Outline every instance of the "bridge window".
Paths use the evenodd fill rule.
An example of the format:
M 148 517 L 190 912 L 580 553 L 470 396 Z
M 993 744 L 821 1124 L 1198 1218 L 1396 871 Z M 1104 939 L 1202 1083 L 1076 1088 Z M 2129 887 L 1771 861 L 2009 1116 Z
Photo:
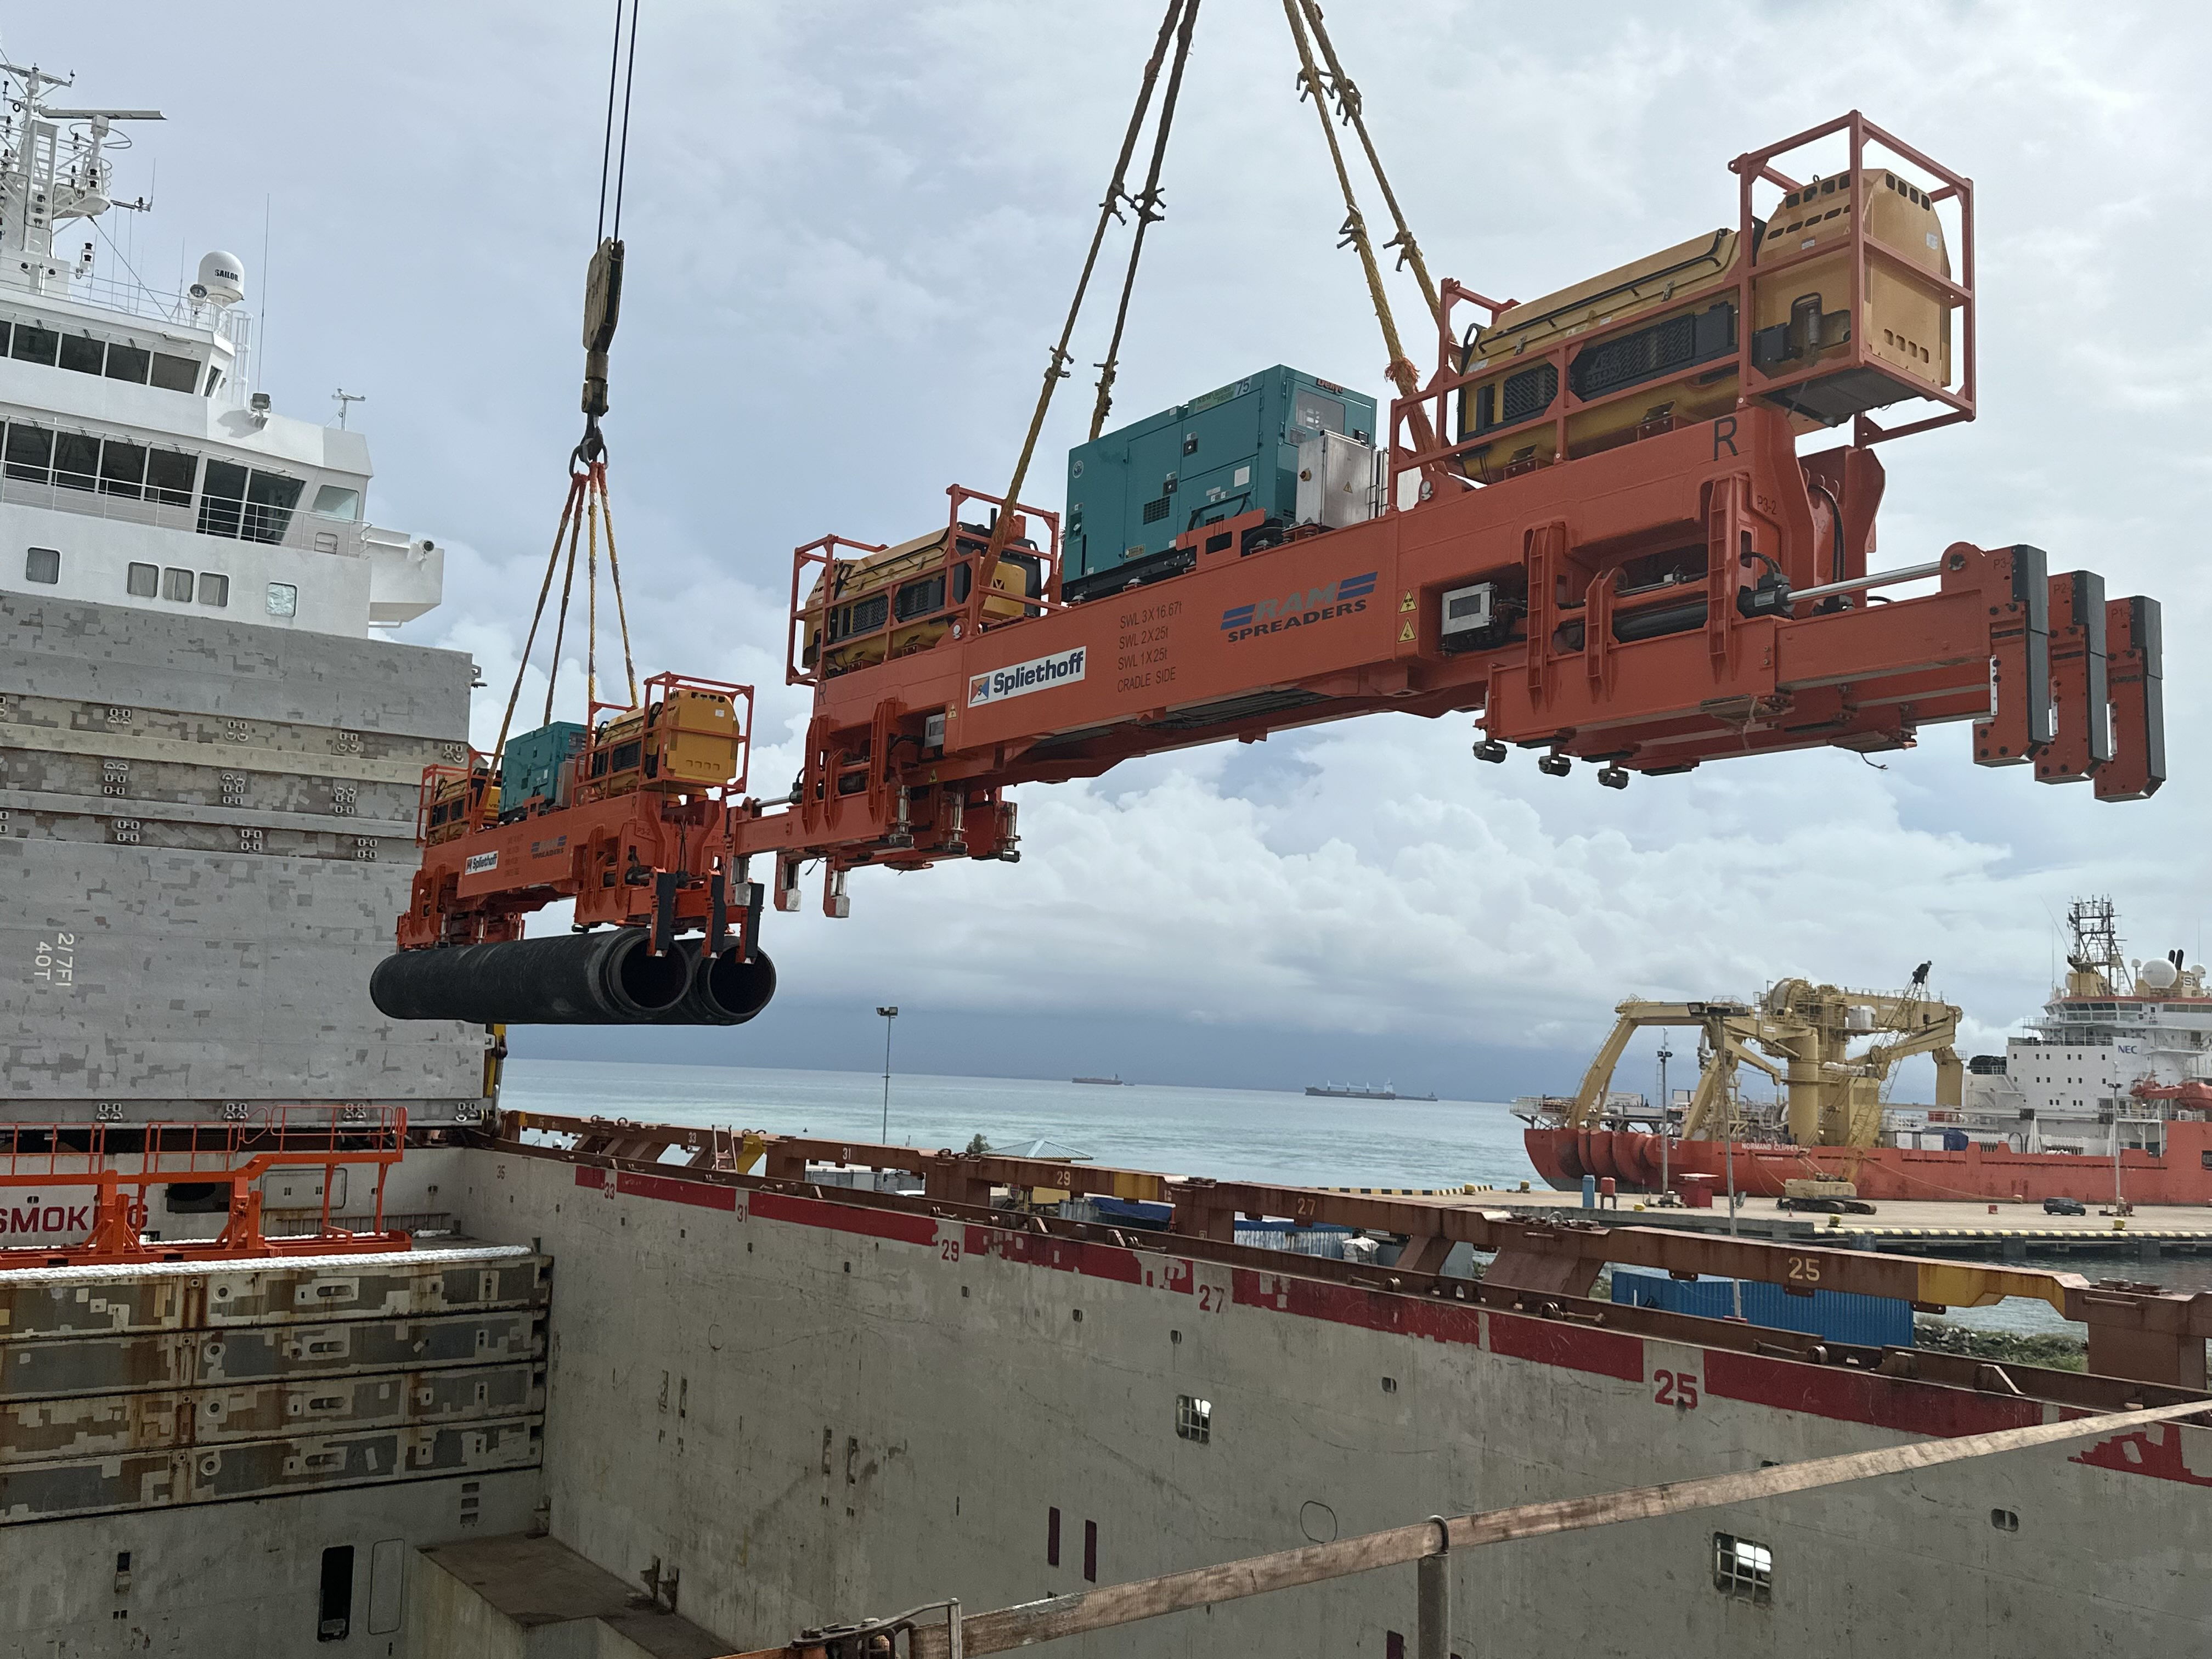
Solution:
M 206 466 L 202 488 L 198 524 L 199 532 L 276 544 L 283 540 L 304 488 L 303 480 L 256 470 L 210 458 Z
M 64 369 L 95 375 L 100 374 L 106 348 L 105 342 L 81 335 L 67 335 L 59 339 L 58 366 Z
M 247 469 L 234 463 L 210 459 L 205 467 L 197 526 L 200 533 L 234 538 L 239 537 L 247 480 Z
M 174 602 L 189 603 L 194 595 L 194 574 L 190 569 L 169 568 L 163 572 L 163 598 Z
M 184 451 L 149 450 L 145 472 L 145 498 L 165 505 L 186 506 L 191 505 L 194 477 L 198 469 L 198 456 Z
M 202 572 L 198 579 L 198 598 L 203 605 L 217 608 L 227 607 L 229 581 L 226 574 Z
M 155 387 L 189 394 L 194 392 L 198 384 L 199 364 L 197 359 L 158 352 L 151 354 L 150 384 Z
M 272 617 L 291 617 L 296 615 L 297 589 L 294 584 L 268 583 L 266 592 L 266 612 Z
M 319 486 L 312 510 L 318 516 L 349 521 L 360 519 L 360 491 L 351 487 L 327 483 Z
M 110 439 L 103 442 L 100 477 L 100 493 L 136 499 L 143 497 L 148 451 L 142 446 Z
M 152 355 L 149 349 L 119 343 L 110 343 L 106 349 L 106 377 L 142 385 L 147 383 Z
M 58 583 L 60 564 L 60 554 L 58 549 L 33 547 L 27 550 L 26 580 L 32 582 L 52 585 Z
M 51 481 L 53 441 L 53 434 L 46 429 L 14 422 L 8 428 L 5 449 L 5 475 L 8 478 L 46 483 Z
M 61 487 L 90 491 L 95 488 L 100 441 L 87 434 L 65 432 L 56 434 L 53 483 Z
M 159 567 L 148 563 L 132 562 L 128 565 L 126 574 L 126 590 L 131 597 L 149 599 L 155 597 L 158 591 Z
M 19 324 L 14 326 L 10 356 L 18 360 L 52 365 L 56 363 L 61 337 L 57 331 L 27 324 Z
M 241 534 L 245 539 L 272 544 L 282 543 L 304 488 L 302 480 L 255 470 L 248 481 Z

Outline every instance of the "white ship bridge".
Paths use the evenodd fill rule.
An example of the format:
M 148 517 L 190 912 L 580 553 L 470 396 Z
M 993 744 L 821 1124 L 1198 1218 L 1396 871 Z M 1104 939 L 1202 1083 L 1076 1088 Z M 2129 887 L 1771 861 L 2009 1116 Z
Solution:
M 364 515 L 372 469 L 362 434 L 278 414 L 252 386 L 252 327 L 243 263 L 228 252 L 207 253 L 186 290 L 163 294 L 137 281 L 97 223 L 103 215 L 148 206 L 113 198 L 112 155 L 128 147 L 125 125 L 161 118 L 154 110 L 62 106 L 54 95 L 68 83 L 39 70 L 4 64 L 10 97 L 0 117 L 0 589 L 353 636 L 397 626 L 436 606 L 441 596 L 443 554 L 434 543 L 370 525 Z

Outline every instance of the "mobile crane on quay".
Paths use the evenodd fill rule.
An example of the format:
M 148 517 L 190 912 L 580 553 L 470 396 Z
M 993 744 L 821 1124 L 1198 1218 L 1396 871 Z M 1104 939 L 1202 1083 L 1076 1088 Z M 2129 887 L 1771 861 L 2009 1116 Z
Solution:
M 2040 549 L 1953 543 L 1935 557 L 1885 571 L 1870 564 L 1884 477 L 1875 445 L 1975 416 L 1974 186 L 1853 112 L 1735 159 L 1737 222 L 1530 303 L 1494 302 L 1451 280 L 1434 284 L 1378 166 L 1375 170 L 1437 331 L 1437 368 L 1421 380 L 1401 349 L 1328 106 L 1372 149 L 1358 102 L 1310 0 L 1285 0 L 1388 348 L 1395 392 L 1381 434 L 1358 428 L 1356 394 L 1279 369 L 1106 434 L 1109 351 L 1091 433 L 1070 465 L 1070 522 L 1019 497 L 1084 289 L 1054 352 L 1013 484 L 998 497 L 955 485 L 943 527 L 892 547 L 826 537 L 794 553 L 786 678 L 813 696 L 799 780 L 783 801 L 744 795 L 750 691 L 660 676 L 631 707 L 593 713 L 536 796 L 499 795 L 495 757 L 425 784 L 426 843 L 411 904 L 373 989 L 387 1014 L 496 1022 L 746 1019 L 765 1004 L 775 978 L 757 943 L 763 906 L 798 910 L 802 866 L 821 864 L 824 913 L 847 915 L 852 870 L 1018 857 L 1014 785 L 1091 777 L 1132 757 L 1387 711 L 1475 717 L 1480 759 L 1533 749 L 1547 775 L 1592 762 L 1608 787 L 1726 758 L 1828 745 L 1869 754 L 1912 745 L 1923 726 L 1970 721 L 1977 764 L 2029 767 L 2039 782 L 2087 781 L 2100 800 L 2146 799 L 2165 778 L 2159 605 L 2148 597 L 2109 599 L 2094 572 L 2052 573 Z M 1170 0 L 1083 276 L 1119 204 L 1147 225 L 1197 0 Z M 1123 186 L 1140 124 L 1173 39 L 1150 181 L 1133 198 Z M 1841 139 L 1844 170 L 1801 181 L 1782 167 L 1810 145 Z M 567 897 L 580 933 L 524 940 L 523 915 Z M 1796 438 L 1850 421 L 1850 442 L 1800 457 Z M 1917 399 L 1936 412 L 1886 430 L 1870 412 Z

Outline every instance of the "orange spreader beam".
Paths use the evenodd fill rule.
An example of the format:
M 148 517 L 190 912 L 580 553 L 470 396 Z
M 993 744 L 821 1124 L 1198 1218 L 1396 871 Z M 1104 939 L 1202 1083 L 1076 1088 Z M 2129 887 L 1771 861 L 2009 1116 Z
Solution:
M 1806 257 L 1774 252 L 1668 302 L 1735 306 L 1735 349 L 1698 379 L 1735 376 L 1732 412 L 1678 421 L 1667 400 L 1577 450 L 1572 417 L 1605 400 L 1648 400 L 1639 380 L 1584 401 L 1572 388 L 1577 362 L 1609 340 L 1604 316 L 1546 348 L 1558 390 L 1553 410 L 1512 431 L 1557 427 L 1553 451 L 1480 486 L 1466 474 L 1491 440 L 1435 438 L 1471 380 L 1446 310 L 1431 380 L 1392 405 L 1391 433 L 1430 433 L 1392 446 L 1384 510 L 1343 528 L 1267 526 L 1257 513 L 1188 531 L 1181 574 L 1071 604 L 1060 583 L 1056 516 L 957 488 L 936 566 L 902 574 L 897 602 L 929 589 L 939 610 L 890 617 L 878 660 L 832 673 L 826 612 L 861 544 L 826 538 L 795 553 L 789 679 L 813 688 L 800 773 L 791 797 L 774 803 L 643 796 L 538 812 L 428 845 L 401 947 L 515 938 L 523 912 L 573 897 L 581 921 L 696 925 L 717 904 L 750 945 L 760 901 L 747 860 L 770 856 L 776 908 L 797 909 L 800 868 L 821 864 L 824 910 L 843 915 L 851 869 L 1018 857 L 1012 786 L 1095 775 L 1137 756 L 1386 712 L 1474 717 L 1484 760 L 1531 748 L 1554 776 L 1590 762 L 1610 787 L 1733 757 L 1824 746 L 1872 753 L 1911 746 L 1925 726 L 1970 723 L 1978 764 L 2027 767 L 2040 782 L 2088 781 L 2108 801 L 2147 798 L 2165 778 L 2159 605 L 2145 597 L 2108 599 L 2094 573 L 2054 571 L 2039 549 L 1956 542 L 1881 571 L 1871 562 L 1884 476 L 1875 444 L 1973 415 L 1972 185 L 1852 114 L 1739 160 L 1745 249 L 1758 246 L 1752 185 L 1808 191 L 1775 167 L 1793 145 L 1841 135 L 1858 167 L 1873 144 L 1930 170 L 1964 217 L 1960 280 L 1913 267 L 1943 298 L 1966 370 L 1960 388 L 1911 382 L 1938 415 L 1887 432 L 1861 414 L 1850 443 L 1800 457 L 1810 376 L 1847 386 L 1894 374 L 1869 326 L 1845 331 L 1812 363 L 1763 360 L 1753 348 L 1753 280 Z M 994 585 L 985 546 L 1037 527 L 1041 586 L 1024 598 Z M 1905 266 L 1853 216 L 1845 243 L 1850 301 Z M 995 538 L 961 518 L 978 501 L 1000 514 Z M 1639 311 L 1613 325 L 1623 342 L 1650 319 Z M 1447 282 L 1446 306 L 1480 296 Z

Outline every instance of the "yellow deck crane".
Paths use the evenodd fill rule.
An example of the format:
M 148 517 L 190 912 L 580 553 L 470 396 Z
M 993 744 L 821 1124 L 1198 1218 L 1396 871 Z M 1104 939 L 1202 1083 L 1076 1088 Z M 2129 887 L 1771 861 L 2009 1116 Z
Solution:
M 1680 1128 L 1683 1139 L 1735 1139 L 1734 1102 L 1737 1069 L 1746 1064 L 1765 1073 L 1785 1091 L 1790 1139 L 1802 1146 L 1872 1146 L 1879 1143 L 1883 1092 L 1899 1062 L 1918 1054 L 1931 1054 L 1936 1066 L 1936 1105 L 1955 1108 L 1961 1101 L 1964 1069 L 1954 1047 L 1960 1010 L 1928 994 L 1923 963 L 1905 991 L 1884 992 L 1852 989 L 1792 977 L 1776 981 L 1755 1003 L 1724 1000 L 1683 1001 L 1626 1000 L 1616 1006 L 1616 1024 L 1589 1066 L 1578 1091 L 1560 1113 L 1559 1127 L 1595 1127 L 1603 1119 L 1613 1072 L 1633 1035 L 1644 1028 L 1695 1027 L 1700 1033 L 1700 1073 Z M 1853 1043 L 1871 1039 L 1854 1053 Z

